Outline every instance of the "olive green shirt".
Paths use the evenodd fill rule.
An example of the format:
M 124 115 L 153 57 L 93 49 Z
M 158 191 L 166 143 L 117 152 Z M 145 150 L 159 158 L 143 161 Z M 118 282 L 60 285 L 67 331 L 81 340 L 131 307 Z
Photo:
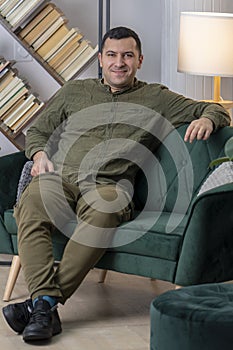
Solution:
M 173 92 L 163 85 L 157 84 L 149 84 L 135 80 L 134 86 L 114 93 L 110 92 L 110 87 L 103 84 L 101 80 L 95 79 L 69 81 L 61 88 L 27 133 L 26 142 L 26 156 L 31 159 L 36 152 L 44 150 L 53 163 L 56 171 L 72 184 L 85 179 L 91 179 L 95 181 L 117 181 L 123 178 L 129 180 L 133 183 L 137 170 L 150 155 L 169 132 L 183 123 L 189 123 L 194 120 L 203 117 L 209 118 L 213 122 L 214 130 L 230 124 L 230 117 L 224 108 L 217 104 L 195 101 Z

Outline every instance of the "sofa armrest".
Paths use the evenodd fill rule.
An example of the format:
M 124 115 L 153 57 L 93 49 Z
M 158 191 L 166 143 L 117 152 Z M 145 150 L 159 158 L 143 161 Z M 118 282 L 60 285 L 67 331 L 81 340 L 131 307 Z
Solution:
M 188 221 L 186 226 L 180 251 L 180 255 L 174 283 L 181 285 L 188 285 L 206 283 L 211 283 L 225 281 L 233 279 L 233 192 L 233 183 L 229 183 L 210 190 L 197 197 L 193 203 L 190 212 Z
M 27 159 L 24 152 L 18 152 L 1 157 L 0 158 L 0 215 L 7 209 L 12 208 L 15 203 L 18 183 L 21 173 L 23 167 Z

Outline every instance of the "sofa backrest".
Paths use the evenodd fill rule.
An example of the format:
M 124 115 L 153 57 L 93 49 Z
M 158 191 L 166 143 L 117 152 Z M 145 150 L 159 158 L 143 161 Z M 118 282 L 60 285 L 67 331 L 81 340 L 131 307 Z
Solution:
M 208 140 L 193 141 L 191 144 L 183 141 L 187 125 L 185 124 L 172 131 L 166 138 L 157 150 L 154 156 L 154 160 L 150 159 L 147 161 L 143 169 L 139 171 L 135 185 L 135 196 L 136 206 L 141 209 L 146 205 L 146 210 L 157 211 L 161 211 L 183 213 L 187 212 L 191 202 L 205 179 L 212 170 L 209 167 L 210 161 L 224 155 L 224 147 L 225 143 L 233 134 L 233 128 L 229 127 L 225 127 L 212 134 Z
M 0 157 L 0 215 L 4 215 L 3 214 L 5 210 L 13 208 L 16 200 L 16 196 L 18 183 L 21 173 L 22 169 L 24 165 L 27 160 L 23 151 L 19 151 L 21 152 L 16 152 L 11 154 Z

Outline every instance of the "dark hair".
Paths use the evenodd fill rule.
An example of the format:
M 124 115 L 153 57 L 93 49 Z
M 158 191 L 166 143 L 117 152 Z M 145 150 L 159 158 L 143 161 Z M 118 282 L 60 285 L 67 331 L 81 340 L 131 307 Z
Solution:
M 107 31 L 103 37 L 101 45 L 101 51 L 102 53 L 105 42 L 107 38 L 120 40 L 118 39 L 120 39 L 132 37 L 136 41 L 136 45 L 140 55 L 142 54 L 141 42 L 137 33 L 133 31 L 133 30 L 126 27 L 121 26 L 110 29 L 108 32 Z

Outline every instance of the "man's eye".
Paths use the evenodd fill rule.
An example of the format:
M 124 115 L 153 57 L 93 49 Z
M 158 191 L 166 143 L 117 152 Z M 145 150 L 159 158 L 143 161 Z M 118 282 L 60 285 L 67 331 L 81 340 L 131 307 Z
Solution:
M 114 55 L 114 53 L 108 53 L 107 56 L 109 57 L 113 57 Z

